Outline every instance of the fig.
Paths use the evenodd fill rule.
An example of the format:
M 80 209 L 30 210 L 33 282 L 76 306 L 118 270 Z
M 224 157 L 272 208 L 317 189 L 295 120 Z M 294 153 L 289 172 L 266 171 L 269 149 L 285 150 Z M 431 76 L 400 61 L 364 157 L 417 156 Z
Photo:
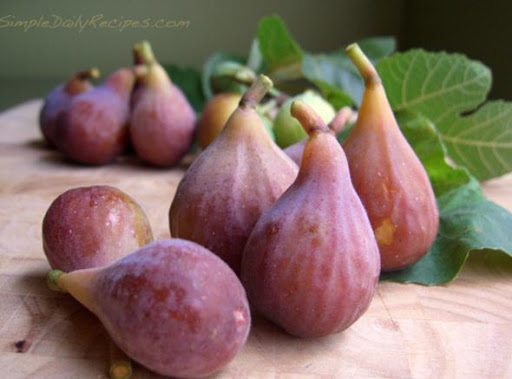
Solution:
M 55 147 L 55 128 L 56 122 L 61 113 L 65 111 L 69 105 L 73 97 L 85 92 L 89 91 L 93 88 L 88 79 L 99 77 L 99 71 L 94 68 L 89 70 L 79 72 L 72 77 L 68 82 L 59 85 L 50 92 L 46 97 L 39 116 L 39 123 L 42 134 L 45 140 L 50 147 Z
M 226 92 L 216 95 L 208 101 L 204 108 L 196 128 L 196 136 L 200 147 L 204 149 L 219 135 L 227 121 L 237 107 L 242 95 L 235 93 Z
M 241 279 L 246 289 L 249 300 L 256 310 L 291 334 L 300 337 L 317 337 L 341 332 L 357 320 L 367 309 L 374 295 L 380 272 L 380 261 L 379 252 L 371 226 L 363 206 L 352 185 L 346 158 L 341 146 L 318 114 L 303 102 L 295 101 L 291 108 L 292 115 L 300 121 L 309 136 L 296 180 L 269 210 L 265 212 L 255 225 L 244 249 L 241 272 Z
M 220 134 L 231 114 L 235 111 L 242 96 L 241 94 L 233 93 L 220 93 L 222 94 L 215 95 L 205 106 L 196 127 L 196 136 L 200 147 L 204 149 Z M 260 113 L 257 107 L 262 123 L 272 139 L 275 139 L 272 127 L 272 122 L 267 116 Z
M 156 60 L 150 45 L 146 40 L 134 46 L 135 63 L 144 62 L 136 67 L 137 79 L 137 84 L 133 94 L 132 102 L 132 110 L 129 129 L 131 142 L 136 153 L 142 160 L 151 165 L 164 167 L 176 165 L 190 149 L 193 139 L 196 118 L 194 110 L 183 93 L 171 80 L 164 69 Z
M 149 222 L 142 208 L 128 195 L 113 186 L 98 186 L 72 188 L 58 196 L 51 204 L 44 217 L 42 225 L 43 248 L 51 268 L 67 272 L 82 269 L 106 266 L 125 256 L 152 241 L 153 237 Z
M 353 110 L 349 107 L 342 107 L 336 114 L 333 120 L 329 124 L 328 126 L 332 134 L 336 136 L 341 132 L 345 126 L 351 119 L 353 115 Z M 284 149 L 284 152 L 298 165 L 300 165 L 302 155 L 307 139 L 304 139 L 291 145 Z
M 231 360 L 243 346 L 249 333 L 251 319 L 245 291 L 236 275 L 222 260 L 203 247 L 190 241 L 175 239 L 154 241 L 124 258 L 106 267 L 81 270 L 66 273 L 56 270 L 50 272 L 48 279 L 50 288 L 69 293 L 98 317 L 114 341 L 129 357 L 158 374 L 176 377 L 196 377 L 205 376 L 219 370 Z
M 372 225 L 379 247 L 383 271 L 393 271 L 402 269 L 419 261 L 428 251 L 436 238 L 439 222 L 439 215 L 433 190 L 425 169 L 401 132 L 393 113 L 379 76 L 373 65 L 364 54 L 357 44 L 351 44 L 345 51 L 359 71 L 365 82 L 365 89 L 357 121 L 352 131 L 344 144 L 353 183 L 365 207 Z
M 221 133 L 198 157 L 188 169 L 178 186 L 169 211 L 170 232 L 173 237 L 187 239 L 201 244 L 225 260 L 235 272 L 239 272 L 242 251 L 253 226 L 264 211 L 269 208 L 294 180 L 298 169 L 294 162 L 276 145 L 267 132 L 255 108 L 273 84 L 268 77 L 261 75 L 243 96 L 238 107 L 229 119 Z
M 132 69 L 122 68 L 113 73 L 103 84 L 91 90 L 74 97 L 67 110 L 57 118 L 55 141 L 57 149 L 74 162 L 92 165 L 101 165 L 113 161 L 125 148 L 127 144 L 127 127 L 129 116 L 129 101 L 135 77 Z
M 325 123 L 329 123 L 335 116 L 335 109 L 320 95 L 312 90 L 308 90 L 303 93 L 288 99 L 282 105 L 275 118 L 273 128 L 277 144 L 281 147 L 285 148 L 306 138 L 307 136 L 299 122 L 291 116 L 290 111 L 291 105 L 294 101 L 299 100 L 304 102 L 313 108 L 321 117 Z

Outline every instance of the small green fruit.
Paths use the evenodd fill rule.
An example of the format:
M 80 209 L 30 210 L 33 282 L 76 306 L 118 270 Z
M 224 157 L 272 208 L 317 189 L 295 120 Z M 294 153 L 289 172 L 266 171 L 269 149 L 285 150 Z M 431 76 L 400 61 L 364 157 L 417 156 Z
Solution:
M 275 119 L 274 124 L 274 132 L 277 144 L 281 147 L 285 148 L 306 138 L 307 136 L 299 122 L 291 116 L 290 111 L 291 105 L 294 101 L 299 100 L 310 106 L 321 118 L 327 124 L 335 117 L 335 110 L 325 99 L 315 92 L 310 90 L 308 90 L 303 93 L 287 100 L 282 106 Z

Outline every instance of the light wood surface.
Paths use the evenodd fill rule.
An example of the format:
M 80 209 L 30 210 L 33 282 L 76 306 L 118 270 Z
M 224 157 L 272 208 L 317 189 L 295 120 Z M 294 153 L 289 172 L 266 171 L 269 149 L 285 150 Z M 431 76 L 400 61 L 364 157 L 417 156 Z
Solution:
M 0 114 L 0 378 L 99 378 L 108 377 L 109 341 L 99 321 L 69 296 L 52 292 L 45 286 L 45 276 L 49 268 L 42 251 L 41 236 L 42 218 L 53 199 L 66 190 L 77 186 L 103 184 L 116 186 L 135 198 L 149 215 L 156 239 L 169 238 L 167 214 L 176 187 L 183 173 L 183 168 L 165 170 L 149 168 L 132 159 L 102 167 L 84 167 L 68 164 L 56 153 L 43 146 L 36 119 L 42 101 L 34 100 Z M 287 336 L 272 325 L 256 316 L 248 342 L 239 355 L 215 377 L 222 378 L 328 378 L 333 377 L 354 378 L 378 377 L 401 378 L 512 378 L 512 258 L 487 254 L 473 254 L 456 280 L 449 285 L 437 287 L 380 283 L 375 297 L 368 312 L 350 328 L 341 334 L 319 339 L 303 340 Z M 512 175 L 484 185 L 487 196 L 512 211 Z M 133 378 L 158 377 L 136 364 Z

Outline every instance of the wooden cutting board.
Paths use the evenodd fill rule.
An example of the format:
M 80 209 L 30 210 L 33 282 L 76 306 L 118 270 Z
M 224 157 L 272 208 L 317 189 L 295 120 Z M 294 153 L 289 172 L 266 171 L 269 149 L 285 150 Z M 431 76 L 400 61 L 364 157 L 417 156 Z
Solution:
M 96 318 L 68 296 L 50 291 L 45 284 L 45 276 L 49 268 L 44 256 L 41 243 L 41 221 L 52 200 L 66 190 L 77 186 L 103 184 L 116 186 L 135 198 L 147 212 L 157 239 L 169 238 L 167 213 L 177 185 L 183 174 L 183 168 L 167 170 L 148 168 L 131 159 L 103 167 L 81 167 L 67 163 L 56 153 L 44 147 L 37 124 L 41 100 L 34 100 L 0 114 L 0 378 L 105 378 L 108 371 L 108 338 Z M 306 340 L 290 337 L 256 316 L 248 342 L 239 355 L 215 377 L 222 378 L 284 378 L 377 377 L 406 378 L 411 377 L 512 378 L 512 259 L 484 254 L 473 254 L 456 280 L 449 285 L 438 287 L 381 283 L 368 312 L 347 331 L 330 337 Z M 487 196 L 512 211 L 512 175 L 484 185 Z M 133 378 L 152 378 L 157 376 L 136 364 Z

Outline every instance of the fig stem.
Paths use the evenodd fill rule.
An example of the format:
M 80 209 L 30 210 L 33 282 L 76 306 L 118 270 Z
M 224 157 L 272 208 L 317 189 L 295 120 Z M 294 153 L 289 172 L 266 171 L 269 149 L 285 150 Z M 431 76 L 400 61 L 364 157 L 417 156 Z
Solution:
M 290 112 L 291 110 L 291 115 L 299 121 L 306 133 L 310 136 L 316 132 L 330 132 L 330 130 L 322 119 L 313 109 L 303 102 L 299 100 L 292 102 Z
M 131 377 L 132 373 L 132 366 L 130 358 L 111 340 L 110 343 L 110 366 L 109 373 L 111 379 L 127 379 Z
M 273 83 L 270 78 L 264 75 L 259 75 L 248 90 L 243 96 L 240 102 L 240 106 L 245 107 L 255 108 L 256 106 L 273 86 Z
M 381 80 L 373 64 L 364 53 L 361 49 L 357 43 L 350 44 L 345 50 L 345 53 L 356 67 L 363 79 L 366 85 L 375 84 L 380 84 Z
M 135 45 L 133 49 L 134 57 L 134 63 L 137 65 L 143 64 L 147 65 L 151 65 L 156 61 L 150 43 L 147 41 L 143 41 Z
M 100 74 L 99 70 L 96 68 L 91 68 L 91 69 L 83 71 L 78 72 L 75 76 L 74 79 L 80 80 L 81 81 L 89 79 L 94 79 L 99 78 Z
M 133 71 L 134 73 L 137 78 L 143 78 L 148 74 L 148 70 L 149 71 L 147 66 L 143 64 L 138 64 L 133 67 Z
M 328 126 L 331 131 L 336 135 L 340 133 L 347 124 L 352 117 L 353 116 L 353 112 L 351 108 L 346 106 L 346 107 L 341 108 L 336 114 L 333 120 L 330 122 Z
M 74 93 L 78 93 L 82 92 L 87 89 L 88 85 L 87 81 L 88 79 L 97 78 L 101 75 L 97 68 L 91 68 L 91 69 L 78 72 L 66 83 L 65 88 L 67 92 L 71 94 Z
M 59 270 L 52 270 L 48 273 L 47 278 L 47 284 L 49 288 L 53 291 L 61 292 L 65 293 L 68 291 L 66 291 L 62 288 L 59 286 L 58 281 L 59 277 L 65 273 Z

